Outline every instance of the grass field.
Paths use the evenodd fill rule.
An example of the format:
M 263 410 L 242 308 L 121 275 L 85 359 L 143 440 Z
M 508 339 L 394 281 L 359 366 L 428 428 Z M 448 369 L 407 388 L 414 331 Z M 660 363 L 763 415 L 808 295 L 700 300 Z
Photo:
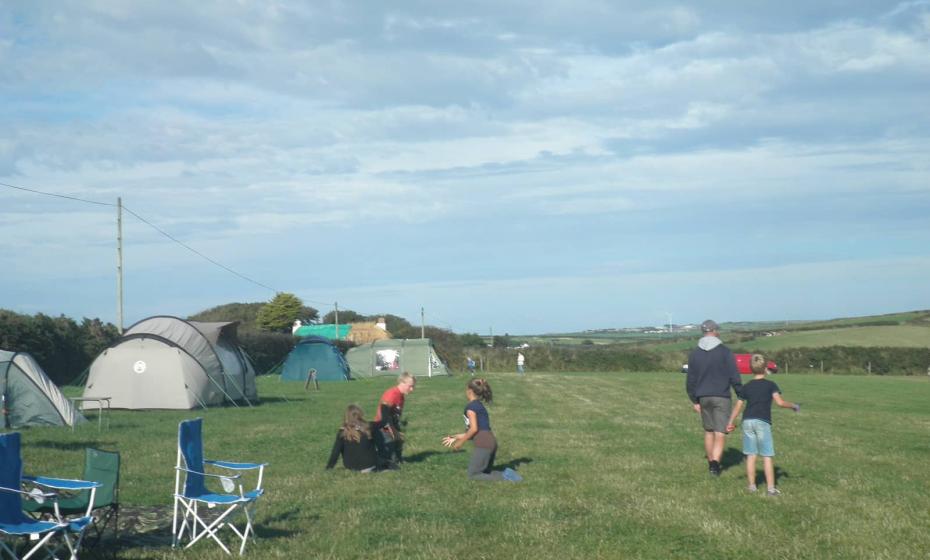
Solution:
M 776 336 L 756 338 L 750 342 L 739 343 L 735 348 L 742 348 L 764 350 L 777 350 L 787 348 L 837 346 L 905 347 L 930 347 L 930 327 L 903 325 L 897 326 L 872 326 L 791 332 Z
M 926 558 L 930 547 L 930 483 L 926 477 L 930 451 L 930 383 L 926 378 L 778 376 L 785 397 L 805 403 L 801 413 L 775 410 L 776 465 L 783 497 L 773 498 L 747 494 L 738 437 L 729 437 L 723 476 L 712 480 L 705 471 L 699 422 L 686 399 L 681 374 L 576 374 L 489 374 L 496 398 L 489 414 L 501 445 L 497 465 L 515 467 L 526 479 L 521 484 L 469 482 L 464 475 L 469 454 L 448 452 L 439 443 L 443 435 L 461 430 L 465 377 L 424 379 L 408 400 L 408 461 L 401 471 L 368 475 L 322 470 L 345 405 L 355 401 L 370 411 L 390 379 L 323 385 L 323 391 L 304 393 L 301 384 L 285 385 L 272 377 L 258 380 L 264 402 L 255 408 L 190 411 L 113 412 L 109 429 L 99 433 L 93 423 L 72 432 L 61 429 L 28 429 L 24 434 L 25 471 L 65 477 L 78 477 L 85 445 L 119 449 L 123 456 L 122 500 L 126 508 L 149 506 L 170 510 L 178 420 L 198 416 L 205 418 L 205 451 L 207 458 L 268 461 L 267 490 L 256 516 L 260 541 L 245 554 L 254 558 L 396 558 L 419 559 L 500 558 L 847 558 L 892 559 Z M 205 543 L 188 552 L 171 552 L 162 538 L 122 548 L 120 558 L 223 558 L 220 548 Z

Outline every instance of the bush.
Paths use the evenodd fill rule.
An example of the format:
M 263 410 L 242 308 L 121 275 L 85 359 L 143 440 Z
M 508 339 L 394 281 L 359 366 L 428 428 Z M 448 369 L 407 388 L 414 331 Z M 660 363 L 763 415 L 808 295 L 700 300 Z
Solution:
M 246 330 L 238 334 L 240 346 L 244 349 L 251 359 L 257 374 L 270 373 L 272 369 L 283 361 L 294 346 L 295 340 L 292 335 L 281 333 L 271 333 L 256 331 Z
M 62 315 L 54 318 L 40 313 L 34 316 L 23 315 L 7 310 L 0 310 L 0 348 L 12 351 L 27 352 L 35 358 L 55 384 L 62 385 L 81 377 L 82 373 L 88 368 L 97 355 L 120 337 L 114 325 L 95 319 L 83 318 L 80 324 Z

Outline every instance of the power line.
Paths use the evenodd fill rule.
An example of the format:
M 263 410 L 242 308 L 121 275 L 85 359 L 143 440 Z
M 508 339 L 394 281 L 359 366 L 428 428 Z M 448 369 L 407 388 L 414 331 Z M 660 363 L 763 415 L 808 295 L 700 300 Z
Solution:
M 65 199 L 91 204 L 114 207 L 115 204 L 84 199 L 76 197 L 41 191 L 17 186 L 0 182 L 0 186 L 8 187 L 9 188 L 41 195 Z
M 242 279 L 271 291 L 278 294 L 280 291 L 250 278 L 224 265 L 184 243 L 158 227 L 124 205 L 123 209 L 167 238 L 211 263 Z
M 165 237 L 205 260 L 226 271 L 246 281 L 276 293 L 280 293 L 280 291 L 255 280 L 228 267 L 184 243 L 144 218 L 124 205 L 123 209 Z M 40 195 L 70 200 L 84 203 L 111 207 L 115 208 L 116 204 L 85 199 L 73 196 L 64 195 L 22 187 L 6 183 L 0 182 L 0 186 Z M 304 299 L 303 301 L 319 305 L 332 306 L 334 302 L 324 302 Z

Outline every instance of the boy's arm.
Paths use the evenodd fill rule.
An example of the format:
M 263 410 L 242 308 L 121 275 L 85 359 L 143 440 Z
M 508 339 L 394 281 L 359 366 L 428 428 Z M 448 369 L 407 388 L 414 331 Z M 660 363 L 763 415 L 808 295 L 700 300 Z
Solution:
M 726 429 L 727 433 L 732 432 L 735 428 L 735 420 L 739 415 L 744 405 L 744 400 L 738 400 L 732 412 L 728 421 Z
M 798 404 L 787 401 L 782 398 L 780 393 L 776 392 L 777 393 L 773 393 L 773 399 L 778 406 L 784 408 L 788 408 L 798 412 L 800 407 Z

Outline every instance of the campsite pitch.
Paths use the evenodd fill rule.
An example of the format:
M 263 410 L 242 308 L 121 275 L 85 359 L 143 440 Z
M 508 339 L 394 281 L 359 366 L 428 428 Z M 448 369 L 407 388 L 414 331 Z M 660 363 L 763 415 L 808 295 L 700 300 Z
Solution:
M 777 380 L 787 398 L 805 403 L 801 414 L 775 411 L 776 463 L 781 496 L 771 499 L 746 493 L 739 436 L 729 436 L 721 478 L 707 476 L 699 423 L 684 394 L 682 376 L 669 374 L 493 374 L 488 375 L 495 392 L 490 416 L 499 441 L 498 468 L 513 467 L 525 478 L 521 484 L 470 482 L 465 476 L 468 453 L 451 453 L 441 446 L 441 436 L 461 430 L 466 376 L 421 379 L 406 406 L 408 442 L 403 470 L 369 475 L 323 469 L 346 403 L 357 402 L 373 418 L 376 400 L 393 379 L 376 378 L 346 383 L 321 383 L 321 391 L 305 391 L 303 383 L 283 383 L 277 378 L 258 379 L 261 406 L 187 411 L 113 411 L 109 430 L 98 432 L 94 421 L 78 428 L 35 428 L 23 430 L 23 453 L 26 473 L 78 477 L 85 445 L 122 452 L 121 500 L 129 514 L 120 538 L 120 558 L 226 558 L 219 548 L 206 541 L 187 552 L 173 552 L 165 536 L 170 529 L 177 425 L 183 419 L 204 416 L 204 454 L 211 459 L 267 461 L 266 494 L 256 514 L 258 541 L 246 551 L 246 557 L 455 559 L 462 558 L 741 558 L 751 549 L 755 558 L 925 558 L 930 545 L 930 483 L 927 479 L 930 385 L 926 378 L 782 376 Z M 81 558 L 110 557 L 110 550 L 84 553 Z

